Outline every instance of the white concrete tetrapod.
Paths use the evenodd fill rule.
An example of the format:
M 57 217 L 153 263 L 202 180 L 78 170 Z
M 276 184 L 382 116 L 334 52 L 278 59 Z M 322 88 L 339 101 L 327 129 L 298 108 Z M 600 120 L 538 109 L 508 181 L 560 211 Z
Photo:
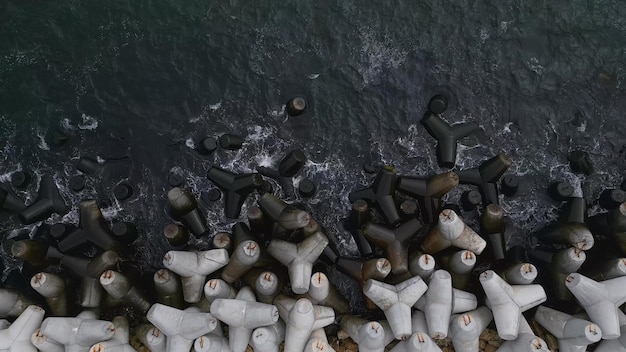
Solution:
M 412 331 L 414 333 L 418 333 L 416 332 L 422 333 L 426 335 L 428 335 L 428 326 L 425 315 L 422 311 L 418 310 L 414 310 L 411 315 L 411 319 Z
M 207 334 L 196 339 L 193 346 L 194 348 L 194 352 L 231 352 L 228 339 L 222 336 L 211 334 Z
M 75 317 L 50 317 L 45 319 L 41 326 L 41 333 L 50 338 L 65 346 L 65 352 L 85 352 L 95 343 L 108 340 L 114 335 L 115 329 L 114 324 L 111 322 L 97 319 L 97 315 L 92 311 L 83 311 Z
M 449 335 L 452 341 L 455 351 L 460 352 L 479 352 L 480 336 L 487 327 L 493 318 L 492 312 L 486 307 L 482 306 L 472 311 L 457 315 L 453 315 L 450 320 Z
M 535 312 L 534 320 L 545 328 L 549 332 L 557 338 L 559 343 L 559 351 L 568 352 L 583 352 L 587 350 L 587 345 L 595 343 L 601 340 L 602 332 L 600 328 L 595 324 L 587 320 L 581 319 L 545 306 L 539 306 Z
M 427 253 L 436 253 L 451 246 L 469 250 L 480 255 L 486 246 L 486 241 L 467 225 L 463 221 L 452 209 L 443 209 L 439 215 L 437 225 L 429 234 L 422 245 L 422 249 Z
M 296 300 L 283 295 L 278 295 L 273 303 L 278 309 L 281 319 L 286 322 L 286 326 L 284 352 L 301 352 L 304 348 L 313 330 L 322 328 L 334 322 L 335 314 L 332 308 L 323 306 L 313 305 L 309 299 L 303 298 Z
M 504 271 L 503 276 L 508 283 L 514 285 L 524 285 L 531 284 L 537 277 L 538 273 L 537 269 L 533 264 L 529 263 L 518 263 L 509 267 Z
M 243 287 L 239 292 L 235 299 L 215 299 L 211 305 L 211 312 L 215 317 L 229 326 L 229 344 L 231 352 L 244 352 L 248 346 L 253 330 L 259 327 L 273 324 L 277 322 L 279 318 L 278 309 L 273 305 L 257 302 L 253 292 L 249 287 Z
M 577 273 L 573 273 L 566 277 L 565 284 L 566 286 L 576 298 L 580 304 L 587 313 L 592 322 L 598 325 L 602 331 L 602 339 L 615 339 L 621 336 L 618 312 L 618 307 L 626 302 L 626 277 L 620 277 L 600 282 L 595 281 Z
M 135 331 L 135 335 L 140 342 L 145 346 L 149 348 L 151 352 L 166 352 L 166 336 L 158 328 L 151 324 L 145 323 L 138 326 Z
M 183 304 L 181 283 L 178 275 L 167 269 L 161 269 L 154 273 L 153 279 L 158 302 L 167 305 L 177 308 L 182 308 Z
M 557 300 L 572 301 L 573 297 L 571 293 L 567 288 L 565 284 L 566 277 L 570 274 L 578 271 L 586 259 L 586 255 L 584 251 L 577 248 L 572 247 L 556 251 L 553 255 L 550 262 L 551 273 L 553 278 L 554 293 Z
M 470 293 L 452 288 L 452 283 L 450 274 L 444 270 L 437 270 L 432 276 L 426 292 L 416 303 L 415 307 L 425 313 L 426 319 L 428 326 L 428 332 L 431 337 L 435 339 L 442 339 L 447 337 L 450 318 L 453 313 L 459 313 L 469 311 L 475 309 L 477 305 L 476 296 Z
M 278 352 L 281 344 L 285 338 L 285 325 L 282 320 L 278 320 L 275 324 L 257 328 L 253 332 L 250 340 L 250 344 L 256 352 Z
M 29 306 L 34 304 L 32 301 L 20 293 L 11 289 L 0 289 L 0 318 L 11 317 L 16 317 L 23 313 L 25 309 Z
M 622 311 L 618 311 L 618 315 L 620 327 L 621 334 L 619 338 L 610 340 L 603 340 L 599 343 L 594 351 L 597 352 L 626 352 L 626 315 Z
M 441 348 L 425 333 L 416 332 L 412 334 L 408 339 L 398 342 L 389 352 L 442 352 Z
M 349 315 L 344 315 L 341 320 L 341 327 L 352 339 L 358 346 L 360 352 L 383 352 L 387 344 L 387 340 L 384 328 L 378 321 L 370 321 Z
M 302 294 L 308 292 L 313 265 L 329 242 L 327 237 L 322 232 L 317 233 L 296 244 L 281 240 L 276 239 L 271 241 L 267 249 L 267 252 L 288 268 L 289 275 L 292 291 L 297 294 Z
M 519 330 L 519 334 L 517 339 L 504 342 L 496 352 L 550 352 L 546 342 L 539 337 L 535 336 L 531 328 L 525 318 L 520 313 L 518 322 Z
M 444 256 L 444 261 L 452 277 L 453 288 L 464 289 L 467 285 L 471 276 L 471 273 L 475 266 L 477 259 L 476 255 L 471 250 L 462 250 L 454 253 L 446 259 Z
M 324 329 L 317 329 L 313 330 L 309 339 L 306 344 L 303 352 L 336 352 L 331 346 L 325 333 Z
M 170 251 L 166 253 L 163 259 L 163 263 L 165 267 L 181 276 L 183 295 L 185 301 L 189 303 L 196 303 L 201 300 L 203 286 L 206 280 L 206 276 L 214 272 L 228 264 L 229 257 L 228 252 L 224 249 L 215 249 L 211 250 L 198 252 L 184 251 Z
M 412 334 L 411 321 L 411 308 L 417 301 L 427 290 L 427 286 L 419 276 L 415 276 L 396 285 L 390 285 L 373 279 L 367 280 L 363 286 L 363 293 L 370 299 L 383 311 L 390 325 L 396 339 L 402 339 L 406 338 Z
M 204 286 L 204 294 L 207 301 L 211 303 L 217 299 L 222 298 L 232 299 L 236 297 L 237 293 L 235 289 L 229 284 L 225 281 L 221 279 L 209 279 Z
M 67 301 L 65 291 L 65 281 L 60 276 L 49 273 L 42 272 L 34 275 L 30 281 L 31 287 L 45 298 L 47 303 L 50 308 L 52 315 L 57 316 L 63 316 L 67 315 Z
M 215 330 L 218 322 L 214 316 L 208 313 L 203 313 L 189 308 L 185 310 L 181 310 L 157 303 L 152 306 L 148 312 L 146 317 L 151 323 L 167 336 L 166 343 L 166 351 L 171 352 L 188 352 L 196 339 Z
M 252 240 L 245 240 L 238 245 L 233 252 L 228 263 L 224 268 L 221 275 L 223 280 L 231 284 L 233 283 L 242 276 L 258 262 L 261 256 L 261 248 L 257 242 Z
M 258 275 L 254 283 L 256 293 L 259 301 L 263 303 L 267 303 L 271 304 L 276 296 L 279 294 L 280 288 L 279 277 L 274 272 L 268 271 L 264 271 Z
M 39 327 L 43 319 L 45 312 L 42 308 L 32 305 L 27 307 L 13 323 L 6 329 L 0 331 L 0 351 L 7 352 L 37 352 L 37 350 L 31 343 L 31 336 Z
M 36 347 L 38 351 L 43 352 L 64 352 L 65 349 L 63 345 L 49 338 L 41 333 L 41 329 L 38 328 L 31 336 L 31 340 L 32 345 Z
M 337 314 L 346 314 L 349 310 L 349 302 L 337 292 L 324 272 L 317 272 L 312 275 L 308 293 L 307 293 L 313 304 L 317 304 L 333 308 Z
M 111 270 L 107 270 L 102 273 L 100 277 L 100 283 L 104 289 L 113 299 L 121 301 L 136 308 L 138 310 L 144 313 L 150 308 L 150 304 L 133 284 L 130 279 L 123 274 L 119 272 Z
M 112 321 L 115 330 L 113 336 L 107 340 L 93 345 L 89 350 L 89 352 L 137 352 L 129 343 L 130 334 L 128 322 L 126 318 L 121 316 L 116 316 Z
M 480 282 L 484 290 L 487 297 L 487 306 L 492 310 L 498 334 L 504 340 L 515 340 L 518 336 L 519 324 L 519 320 L 521 313 L 546 301 L 546 294 L 542 286 L 538 285 L 510 285 L 494 272 L 490 270 L 483 272 L 480 276 Z
M 472 251 L 468 250 L 462 250 L 454 253 L 450 256 L 447 263 L 450 273 L 461 275 L 468 274 L 472 271 L 476 263 L 476 255 Z
M 422 254 L 422 255 L 409 259 L 409 271 L 412 275 L 416 276 L 420 276 L 425 282 L 429 281 L 431 276 L 434 272 L 436 267 L 436 262 L 433 256 L 429 254 Z

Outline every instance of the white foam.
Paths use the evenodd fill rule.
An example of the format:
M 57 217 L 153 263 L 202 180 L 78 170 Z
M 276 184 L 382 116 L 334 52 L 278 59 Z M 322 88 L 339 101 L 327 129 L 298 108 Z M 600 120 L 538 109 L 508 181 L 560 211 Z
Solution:
M 68 130 L 74 130 L 75 128 L 75 127 L 71 125 L 69 118 L 64 118 L 60 121 L 60 125 L 63 129 Z
M 42 131 L 38 129 L 36 132 L 36 134 L 39 140 L 38 147 L 39 148 L 43 150 L 50 150 L 50 148 L 45 139 L 45 135 Z
M 81 116 L 81 123 L 78 124 L 78 128 L 82 130 L 94 130 L 98 128 L 99 124 L 97 119 L 91 116 L 87 115 L 83 113 Z
M 212 111 L 216 111 L 222 107 L 222 101 L 220 101 L 214 104 L 209 105 L 209 109 Z

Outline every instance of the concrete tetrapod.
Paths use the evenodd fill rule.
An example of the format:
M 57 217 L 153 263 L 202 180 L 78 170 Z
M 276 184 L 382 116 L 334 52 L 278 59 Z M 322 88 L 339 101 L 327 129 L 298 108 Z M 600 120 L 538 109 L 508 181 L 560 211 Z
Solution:
M 167 336 L 166 343 L 166 352 L 189 352 L 195 340 L 196 339 L 215 330 L 217 325 L 217 319 L 210 314 L 197 311 L 197 308 L 192 307 L 182 310 L 167 306 L 157 303 L 152 306 L 148 312 L 146 318 L 156 327 Z
M 305 346 L 304 352 L 336 352 L 329 343 L 324 329 L 317 329 L 312 331 L 311 335 Z
M 16 317 L 23 313 L 28 306 L 34 304 L 32 301 L 22 294 L 18 292 L 11 289 L 0 289 L 0 318 L 11 317 Z
M 67 315 L 67 301 L 65 291 L 65 281 L 58 275 L 43 272 L 34 275 L 30 281 L 31 287 L 34 289 L 45 298 L 47 303 L 51 310 L 53 315 L 58 316 L 63 316 Z
M 158 302 L 170 306 L 181 309 L 183 305 L 183 301 L 181 291 L 181 286 L 179 276 L 167 269 L 161 269 L 154 273 L 153 279 Z
M 265 214 L 285 230 L 292 230 L 305 227 L 311 219 L 310 214 L 305 211 L 299 209 L 293 205 L 287 203 L 270 193 L 265 193 L 260 198 L 258 202 L 260 208 L 264 214 Z
M 483 200 L 483 204 L 497 204 L 498 202 L 497 182 L 508 169 L 512 163 L 503 155 L 497 155 L 484 161 L 478 167 L 464 170 L 458 170 L 457 173 L 460 183 L 477 185 L 481 194 Z
M 401 341 L 392 348 L 389 352 L 441 352 L 441 349 L 428 336 L 422 333 L 415 333 L 405 340 Z
M 224 249 L 215 249 L 211 250 L 198 252 L 178 251 L 170 251 L 166 253 L 163 259 L 163 265 L 168 269 L 176 273 L 181 276 L 183 295 L 185 301 L 189 303 L 196 303 L 201 300 L 204 283 L 205 285 L 206 276 L 227 265 L 229 257 L 228 252 Z
M 121 301 L 134 307 L 138 310 L 144 313 L 150 308 L 150 304 L 143 296 L 137 288 L 132 284 L 130 279 L 123 274 L 112 270 L 106 270 L 100 277 L 100 283 L 105 290 L 113 299 Z
M 480 218 L 480 233 L 482 237 L 487 238 L 494 260 L 501 260 L 505 258 L 506 246 L 506 241 L 504 235 L 506 227 L 504 219 L 504 212 L 502 208 L 499 204 L 493 204 L 493 203 L 486 206 Z
M 518 322 L 519 330 L 519 335 L 515 340 L 509 341 L 505 341 L 496 352 L 550 352 L 546 342 L 542 339 L 534 335 L 533 331 L 524 317 L 520 313 Z
M 149 348 L 151 352 L 166 352 L 166 336 L 157 328 L 153 324 L 146 323 L 138 326 L 135 330 L 135 335 L 143 345 Z
M 261 175 L 257 173 L 240 174 L 236 174 L 230 171 L 214 166 L 207 171 L 207 178 L 219 188 L 224 194 L 224 213 L 226 217 L 233 219 L 238 218 L 243 204 L 248 196 L 256 189 L 263 184 L 263 179 Z
M 602 339 L 614 339 L 619 338 L 621 334 L 618 313 L 618 307 L 626 302 L 626 277 L 620 277 L 600 282 L 595 281 L 577 273 L 572 273 L 566 278 L 565 283 L 566 287 L 571 291 L 588 315 L 592 322 L 598 325 L 602 331 Z
M 457 147 L 458 141 L 471 134 L 479 128 L 475 122 L 468 122 L 451 125 L 435 113 L 430 111 L 427 112 L 422 121 L 429 134 L 437 140 L 436 154 L 439 166 L 449 168 L 453 168 L 456 162 Z
M 492 312 L 486 307 L 482 306 L 475 310 L 458 315 L 451 316 L 449 327 L 449 334 L 456 352 L 478 352 L 480 343 L 479 339 L 481 334 L 487 327 L 493 318 Z
M 204 234 L 209 231 L 206 222 L 198 208 L 198 205 L 196 200 L 191 193 L 178 187 L 174 187 L 168 191 L 167 196 L 170 206 L 170 212 L 173 218 L 183 223 L 196 237 L 200 237 Z
M 32 345 L 36 347 L 38 351 L 43 352 L 65 352 L 64 346 L 57 342 L 49 338 L 41 333 L 41 329 L 39 327 L 31 336 L 30 340 Z
M 308 292 L 313 264 L 315 262 L 329 242 L 328 238 L 322 232 L 318 232 L 297 244 L 281 240 L 273 239 L 267 248 L 267 252 L 288 268 L 291 286 L 294 293 L 301 294 Z
M 391 334 L 386 334 L 386 333 L 382 325 L 376 321 L 370 321 L 349 315 L 344 315 L 341 320 L 341 328 L 358 344 L 359 351 L 364 352 L 383 352 L 386 345 L 393 341 L 393 336 L 386 336 Z
M 618 315 L 621 333 L 620 337 L 616 339 L 608 340 L 602 340 L 598 345 L 595 350 L 595 352 L 626 352 L 626 315 L 622 311 L 618 311 Z
M 221 276 L 223 280 L 231 284 L 233 283 L 242 276 L 258 262 L 261 255 L 261 249 L 258 243 L 252 240 L 247 240 L 238 244 L 231 256 L 230 256 L 228 264 L 223 269 Z
M 108 321 L 98 320 L 95 312 L 86 310 L 82 312 L 75 317 L 50 317 L 45 319 L 41 326 L 41 333 L 53 340 L 65 346 L 65 352 L 84 352 L 94 344 L 101 341 L 105 341 L 113 337 L 115 330 L 114 324 Z
M 346 314 L 349 310 L 349 304 L 347 300 L 337 292 L 337 291 L 331 284 L 326 274 L 322 272 L 316 272 L 311 277 L 311 281 L 308 293 L 307 293 L 312 303 L 330 307 L 334 309 L 337 314 Z
M 211 303 L 217 299 L 224 298 L 230 299 L 234 299 L 237 295 L 237 291 L 230 285 L 222 279 L 211 279 L 207 281 L 204 287 L 204 292 L 207 302 Z
M 13 323 L 6 329 L 0 331 L 0 351 L 5 352 L 37 352 L 37 350 L 31 343 L 31 335 L 37 330 L 43 319 L 45 312 L 43 309 L 37 306 L 32 305 L 27 307 Z
M 436 262 L 434 257 L 429 254 L 423 254 L 413 257 L 409 256 L 409 272 L 414 276 L 416 275 L 421 277 L 427 284 L 435 270 L 436 266 Z
M 385 166 L 378 174 L 375 180 L 371 186 L 351 192 L 349 195 L 349 201 L 352 203 L 360 199 L 367 201 L 371 206 L 374 206 L 390 225 L 394 225 L 401 220 L 396 204 L 397 203 L 395 194 L 397 179 L 396 169 L 391 166 Z
M 439 215 L 437 226 L 431 231 L 424 241 L 422 247 L 425 252 L 432 254 L 436 253 L 451 246 L 469 250 L 480 255 L 486 246 L 486 241 L 480 237 L 477 233 L 464 223 L 462 219 L 452 209 L 443 209 Z
M 565 284 L 566 277 L 570 274 L 578 271 L 586 260 L 586 254 L 584 251 L 574 247 L 560 250 L 554 253 L 551 259 L 550 268 L 553 280 L 554 289 L 557 299 L 564 300 L 573 300 L 571 295 Z
M 428 287 L 419 276 L 415 276 L 400 283 L 395 286 L 371 279 L 365 282 L 363 289 L 364 294 L 374 302 L 384 313 L 396 339 L 404 339 L 412 334 L 411 321 L 411 308 L 426 291 Z
M 458 186 L 459 182 L 458 175 L 454 172 L 447 172 L 430 177 L 428 180 L 405 176 L 400 176 L 397 186 L 398 192 L 404 193 L 419 200 L 419 212 L 424 223 L 431 223 L 435 221 L 440 210 L 441 200 L 448 192 Z
M 313 330 L 320 329 L 334 322 L 335 314 L 332 308 L 328 307 L 313 305 L 309 299 L 303 298 L 296 300 L 283 295 L 278 295 L 275 300 L 274 303 L 278 309 L 280 316 L 286 324 L 284 352 L 302 352 Z
M 384 250 L 387 258 L 391 264 L 392 274 L 405 274 L 408 270 L 408 247 L 409 243 L 420 229 L 422 225 L 421 221 L 416 218 L 412 218 L 395 228 L 391 228 L 372 223 L 367 223 L 363 229 L 364 235 L 372 242 Z
M 228 339 L 224 337 L 213 334 L 208 334 L 195 339 L 193 347 L 195 352 L 231 352 L 229 345 Z
M 279 277 L 273 272 L 269 271 L 265 271 L 260 273 L 254 281 L 254 285 L 257 297 L 259 301 L 263 303 L 267 303 L 271 304 L 276 296 L 280 293 L 281 285 Z
M 229 326 L 229 345 L 232 352 L 244 352 L 248 346 L 253 330 L 259 327 L 273 324 L 277 322 L 279 318 L 278 309 L 273 305 L 257 302 L 253 292 L 249 287 L 242 287 L 235 299 L 215 299 L 211 305 L 210 311 L 215 317 Z
M 445 267 L 447 267 L 452 278 L 452 284 L 454 288 L 461 289 L 466 288 L 471 277 L 471 273 L 475 266 L 477 259 L 476 255 L 471 250 L 462 250 L 453 253 L 452 255 L 442 257 L 442 261 Z
M 441 352 L 441 349 L 436 344 L 428 335 L 428 329 L 426 319 L 423 312 L 416 310 L 412 313 L 411 321 L 413 333 L 409 338 L 396 344 L 389 352 L 409 352 L 413 351 L 428 352 Z M 391 329 L 384 325 L 387 322 L 381 322 L 385 330 L 387 335 L 393 335 L 387 332 Z
M 538 285 L 510 285 L 506 282 L 492 270 L 487 270 L 480 275 L 480 282 L 484 290 L 487 297 L 487 306 L 492 310 L 498 334 L 503 340 L 515 340 L 518 336 L 521 313 L 546 301 L 546 294 L 542 286 Z
M 253 332 L 250 340 L 250 344 L 256 352 L 278 352 L 281 344 L 285 338 L 285 325 L 282 320 L 278 320 L 275 324 L 257 328 Z
M 447 337 L 450 318 L 453 313 L 460 313 L 469 311 L 475 309 L 477 305 L 477 301 L 475 295 L 470 293 L 452 288 L 452 282 L 450 274 L 444 270 L 437 270 L 433 275 L 429 283 L 426 293 L 416 302 L 415 307 L 424 312 L 427 322 L 429 336 L 435 339 L 442 339 Z
M 533 264 L 529 263 L 518 263 L 513 265 L 512 265 L 504 270 L 503 276 L 509 284 L 518 285 L 524 285 L 531 284 L 536 278 L 538 274 L 537 268 Z
M 614 258 L 606 261 L 597 267 L 591 268 L 589 277 L 595 280 L 607 280 L 623 276 L 626 276 L 626 258 Z
M 114 333 L 111 339 L 93 345 L 89 350 L 89 352 L 137 352 L 134 348 L 130 346 L 129 341 L 130 334 L 128 322 L 126 318 L 121 316 L 115 316 L 112 322 L 114 326 Z
M 534 320 L 544 327 L 549 332 L 557 338 L 559 343 L 559 351 L 566 352 L 585 352 L 587 349 L 587 345 L 595 343 L 601 340 L 602 336 L 602 330 L 595 324 L 586 320 L 574 317 L 568 314 L 543 306 L 539 306 L 534 316 Z

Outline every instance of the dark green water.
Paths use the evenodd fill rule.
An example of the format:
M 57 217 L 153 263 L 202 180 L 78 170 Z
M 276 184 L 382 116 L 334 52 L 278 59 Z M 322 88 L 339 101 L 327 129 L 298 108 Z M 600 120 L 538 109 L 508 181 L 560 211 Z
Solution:
M 166 175 L 173 170 L 184 174 L 196 195 L 212 186 L 205 176 L 211 164 L 242 172 L 277 161 L 286 151 L 299 146 L 310 158 L 302 175 L 317 181 L 320 193 L 305 202 L 347 254 L 356 249 L 335 226 L 348 210 L 347 193 L 372 179 L 361 171 L 361 162 L 372 159 L 394 164 L 400 173 L 426 176 L 439 171 L 434 152 L 435 143 L 419 122 L 430 96 L 441 91 L 451 95 L 452 105 L 444 116 L 449 122 L 476 121 L 483 130 L 460 143 L 457 169 L 472 167 L 496 153 L 504 153 L 514 161 L 510 172 L 522 175 L 529 189 L 515 199 L 502 199 L 502 205 L 525 235 L 555 218 L 557 205 L 543 194 L 550 180 L 564 179 L 575 185 L 578 192 L 593 200 L 603 188 L 617 187 L 626 171 L 626 86 L 626 7 L 622 1 L 416 1 L 203 1 L 1 1 L 0 8 L 0 179 L 6 181 L 15 169 L 36 170 L 37 175 L 52 173 L 73 210 L 63 218 L 56 216 L 46 222 L 77 222 L 77 201 L 93 196 L 112 205 L 104 210 L 106 218 L 134 221 L 145 234 L 137 255 L 146 270 L 157 268 L 166 247 L 160 230 L 170 221 L 165 213 Z M 73 194 L 65 187 L 69 177 L 78 173 L 74 166 L 81 155 L 97 156 L 117 165 L 113 176 L 88 179 L 88 188 L 81 194 Z M 203 137 L 232 132 L 247 137 L 243 150 L 200 157 L 191 147 Z M 285 122 L 284 103 L 295 94 L 306 94 L 313 112 L 308 129 L 295 128 Z M 590 152 L 596 172 L 590 177 L 571 174 L 565 156 L 574 148 Z M 138 198 L 119 204 L 112 199 L 111 188 L 126 179 L 137 189 Z M 205 206 L 213 230 L 229 229 L 232 222 L 223 218 L 220 203 Z M 2 221 L 3 237 L 14 236 L 22 227 L 12 217 Z M 50 133 L 61 129 L 71 140 L 61 148 L 49 144 Z M 21 196 L 30 201 L 35 196 L 37 180 Z M 455 203 L 464 187 L 449 198 Z M 526 243 L 525 236 L 513 240 Z

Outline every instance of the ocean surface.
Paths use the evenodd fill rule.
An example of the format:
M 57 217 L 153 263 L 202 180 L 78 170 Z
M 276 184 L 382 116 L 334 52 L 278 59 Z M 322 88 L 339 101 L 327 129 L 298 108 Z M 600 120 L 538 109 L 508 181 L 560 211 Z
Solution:
M 470 168 L 501 152 L 514 162 L 508 172 L 522 177 L 524 189 L 517 197 L 500 199 L 512 225 L 520 230 L 510 243 L 532 245 L 530 234 L 556 219 L 558 204 L 546 196 L 546 184 L 557 179 L 569 182 L 591 203 L 590 215 L 602 210 L 593 202 L 604 188 L 618 187 L 626 173 L 626 3 L 617 0 L 485 1 L 358 1 L 348 0 L 280 1 L 68 1 L 0 0 L 0 181 L 7 182 L 16 170 L 30 170 L 35 176 L 28 189 L 16 191 L 27 203 L 36 198 L 39 176 L 51 173 L 72 210 L 65 216 L 54 215 L 44 223 L 78 223 L 77 202 L 90 197 L 101 201 L 106 219 L 134 222 L 142 234 L 134 257 L 146 273 L 158 269 L 167 247 L 161 229 L 171 221 L 166 211 L 167 176 L 171 172 L 181 173 L 196 196 L 213 187 L 205 173 L 213 164 L 241 173 L 277 163 L 287 151 L 300 147 L 309 159 L 294 183 L 307 176 L 318 185 L 318 193 L 312 199 L 298 199 L 326 229 L 343 254 L 358 253 L 350 237 L 337 226 L 350 208 L 347 193 L 374 180 L 361 169 L 364 161 L 379 161 L 396 166 L 399 174 L 425 177 L 448 170 L 437 167 L 434 141 L 420 122 L 430 97 L 439 92 L 450 96 L 450 107 L 442 116 L 450 123 L 475 121 L 481 130 L 460 142 L 456 169 Z M 91 156 L 115 170 L 98 177 L 87 176 L 87 188 L 79 194 L 70 191 L 67 184 L 81 156 Z M 235 133 L 246 139 L 239 151 L 220 150 L 205 158 L 193 149 L 203 137 Z M 310 114 L 304 127 L 291 124 L 285 113 L 285 102 L 299 93 L 307 98 Z M 572 149 L 589 152 L 595 171 L 590 177 L 571 173 L 566 156 Z M 224 218 L 221 201 L 202 205 L 212 232 L 229 230 L 235 220 Z M 6 214 L 0 217 L 1 240 L 26 232 L 35 233 L 40 224 L 25 226 Z M 135 187 L 135 197 L 120 203 L 112 195 L 113 187 L 124 180 Z M 61 148 L 50 141 L 56 130 L 69 135 L 69 141 Z M 6 272 L 18 264 L 5 253 L 1 254 Z M 448 202 L 456 203 L 465 185 L 448 195 Z M 206 238 L 195 242 L 199 249 L 206 245 Z

